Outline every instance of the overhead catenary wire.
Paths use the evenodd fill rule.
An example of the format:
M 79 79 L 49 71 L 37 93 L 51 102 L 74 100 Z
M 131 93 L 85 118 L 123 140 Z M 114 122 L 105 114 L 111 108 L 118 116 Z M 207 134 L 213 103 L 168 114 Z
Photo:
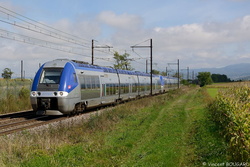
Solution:
M 153 49 L 152 38 L 148 41 L 150 41 L 150 44 L 145 46 L 141 46 L 140 44 L 142 43 L 131 46 L 132 49 L 137 48 L 150 48 L 150 95 L 152 95 L 153 89 L 153 80 L 152 82 L 153 75 L 152 77 L 153 73 L 152 65 L 153 63 L 153 53 L 152 55 L 153 51 L 152 53 Z
M 59 33 L 52 32 L 49 30 L 37 25 L 38 24 L 44 26 L 49 28 L 60 32 L 64 34 L 72 36 L 73 35 L 69 34 L 59 30 L 52 27 L 36 21 L 27 17 L 12 11 L 0 6 L 0 11 L 1 12 L 7 15 L 8 15 L 8 17 L 7 21 L 5 20 L 1 20 L 0 18 L 0 22 L 3 22 L 14 26 L 28 30 L 45 35 L 58 39 L 75 44 L 83 46 L 89 49 L 89 46 L 84 45 L 78 41 L 74 41 L 76 40 L 70 38 L 70 39 L 65 38 L 65 39 L 57 34 Z M 23 25 L 15 21 L 10 22 L 10 16 L 26 23 L 31 24 L 29 25 Z M 96 49 L 97 52 L 105 53 L 106 54 L 112 55 L 116 52 L 108 50 L 110 51 L 107 52 L 102 50 Z M 139 57 L 143 59 L 143 57 L 139 55 L 139 54 L 135 52 Z M 149 40 L 144 40 L 146 41 L 140 42 L 142 43 L 147 41 Z M 30 21 L 35 22 L 34 23 L 28 22 Z M 80 37 L 74 36 L 73 37 L 79 38 Z M 57 50 L 62 50 L 60 49 L 59 49 L 53 48 Z M 47 48 L 51 48 L 53 49 L 52 47 L 47 47 L 46 45 Z M 1 10 L 2 9 L 7 10 L 5 11 Z M 22 17 L 22 18 L 16 17 L 19 16 Z M 5 12 L 7 11 L 10 12 L 10 13 Z M 26 19 L 29 20 L 29 21 L 24 20 Z M 86 41 L 88 40 L 82 39 Z M 36 23 L 38 23 L 37 24 L 33 24 Z M 44 45 L 41 46 L 44 47 Z M 96 58 L 99 59 L 101 58 Z M 17 16 L 15 16 L 16 14 Z M 22 19 L 23 17 L 24 19 Z M 33 25 L 33 29 L 32 27 Z M 103 59 L 105 59 L 104 57 Z
M 148 39 L 146 40 L 132 46 L 136 46 L 141 45 L 141 44 L 151 40 L 152 39 Z
M 13 40 L 20 42 L 38 46 L 65 52 L 78 55 L 88 57 L 92 57 L 83 53 L 84 50 L 91 50 L 91 40 L 84 39 L 66 32 L 60 30 L 30 18 L 13 11 L 2 6 L 0 6 L 0 12 L 4 17 L 0 18 L 0 22 L 19 28 L 32 32 L 39 34 L 62 41 L 62 42 L 55 43 L 55 40 L 52 42 L 48 40 L 50 38 L 46 38 L 46 40 L 41 39 L 23 35 L 1 29 L 0 31 L 2 32 L 0 37 Z M 114 56 L 115 50 L 108 50 L 110 51 L 96 49 L 96 51 L 102 53 Z M 134 51 L 136 57 L 140 58 L 130 58 L 137 63 L 142 64 L 138 61 L 134 60 L 147 59 Z M 105 60 L 110 62 L 111 58 L 104 58 L 96 57 L 95 59 Z M 136 44 L 135 46 L 139 45 L 150 40 L 151 39 L 146 40 Z M 71 44 L 80 46 L 85 48 L 75 47 L 65 43 L 69 43 Z
M 145 58 L 141 56 L 141 55 L 134 51 L 132 52 L 134 53 L 141 59 L 145 59 L 146 60 L 150 58 Z
M 41 29 L 37 29 L 37 27 L 33 28 L 27 25 L 22 25 L 14 21 L 12 22 L 0 19 L 0 23 L 1 22 L 15 26 L 19 28 L 20 28 L 30 31 L 44 35 L 57 39 L 61 40 L 65 42 L 67 42 L 78 45 L 85 47 L 90 47 L 85 43 L 83 43 L 75 40 L 71 38 L 66 38 L 68 37 L 61 36 L 58 34 L 45 30 Z
M 68 33 L 55 28 L 45 24 L 37 21 L 33 19 L 27 17 L 13 11 L 2 6 L 0 6 L 0 12 L 1 12 L 7 15 L 7 16 L 9 20 L 10 16 L 19 20 L 27 23 L 36 27 L 50 32 L 59 35 L 59 33 L 60 33 L 65 35 L 69 37 L 63 37 L 67 38 L 71 40 L 75 40 L 80 42 L 78 43 L 90 43 L 90 41 L 86 39 L 80 38 L 79 36 L 73 35 Z M 43 28 L 44 27 L 46 28 Z M 52 30 L 49 30 L 50 29 Z M 58 33 L 55 33 L 56 32 Z
M 75 54 L 83 56 L 89 57 L 91 56 L 84 55 L 82 52 L 81 54 L 82 48 L 76 47 L 72 47 L 56 43 L 55 43 L 48 41 L 35 38 L 23 35 L 12 32 L 6 30 L 0 29 L 0 37 L 2 38 L 14 40 L 20 42 L 29 44 L 34 45 L 41 46 L 39 47 L 49 48 L 55 50 L 61 51 L 73 54 Z M 77 52 L 78 51 L 80 52 Z

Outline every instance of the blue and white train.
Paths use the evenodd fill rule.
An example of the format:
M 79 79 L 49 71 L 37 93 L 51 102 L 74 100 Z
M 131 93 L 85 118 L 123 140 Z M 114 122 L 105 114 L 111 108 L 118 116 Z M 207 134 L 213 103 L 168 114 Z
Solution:
M 30 98 L 33 110 L 39 115 L 59 115 L 70 114 L 80 112 L 92 107 L 109 104 L 145 96 L 150 95 L 150 74 L 139 72 L 115 69 L 112 68 L 96 66 L 73 60 L 60 59 L 44 63 L 37 72 L 32 85 Z M 152 92 L 153 94 L 162 93 L 172 89 L 177 88 L 178 80 L 174 78 L 157 75 L 153 75 L 152 81 L 153 87 Z

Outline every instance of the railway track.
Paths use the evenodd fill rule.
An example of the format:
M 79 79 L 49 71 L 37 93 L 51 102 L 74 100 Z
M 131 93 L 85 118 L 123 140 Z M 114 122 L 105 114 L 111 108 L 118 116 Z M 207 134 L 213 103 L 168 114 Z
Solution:
M 23 111 L 25 112 L 11 113 L 13 114 L 0 115 L 0 135 L 5 135 L 31 128 L 47 124 L 65 119 L 67 119 L 67 117 L 61 117 L 43 116 L 38 116 L 32 111 Z
M 26 129 L 29 129 L 52 123 L 61 121 L 69 119 L 69 117 L 67 116 L 50 116 L 46 115 L 42 116 L 41 115 L 37 115 L 32 111 L 21 111 L 23 112 L 9 113 L 11 114 L 0 115 L 0 136 L 22 131 Z M 76 115 L 69 116 L 76 122 L 77 116 L 81 117 L 85 119 L 89 119 L 92 113 L 93 114 L 99 113 L 103 112 L 103 110 L 97 107 L 98 108 L 90 108 L 86 111 L 82 113 L 79 113 Z M 107 106 L 111 107 L 108 104 Z

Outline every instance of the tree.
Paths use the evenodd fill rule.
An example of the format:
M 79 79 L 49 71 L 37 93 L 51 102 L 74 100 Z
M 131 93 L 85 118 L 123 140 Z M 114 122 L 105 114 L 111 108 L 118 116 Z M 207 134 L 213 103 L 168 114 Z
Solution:
M 213 82 L 217 83 L 218 82 L 231 82 L 230 78 L 226 77 L 228 76 L 224 74 L 223 75 L 219 74 L 212 74 L 211 77 L 213 81 Z
M 213 82 L 211 77 L 211 73 L 209 72 L 199 72 L 198 76 L 197 77 L 201 87 L 205 86 L 206 85 L 212 84 Z
M 3 70 L 2 77 L 5 79 L 11 79 L 11 77 L 13 73 L 10 68 L 6 68 Z
M 171 76 L 177 78 L 178 78 L 178 72 L 176 72 L 176 73 Z M 182 80 L 183 76 L 182 78 L 182 75 L 179 75 L 179 79 Z
M 160 73 L 160 71 L 153 69 L 152 70 L 152 74 L 159 75 Z
M 114 68 L 116 69 L 129 70 L 133 70 L 133 69 L 130 62 L 132 60 L 130 59 L 129 58 L 130 55 L 127 53 L 122 54 L 124 55 L 120 55 L 117 51 L 116 53 L 115 51 L 113 59 L 114 57 L 116 64 L 114 64 Z
M 167 76 L 167 73 L 163 71 L 159 73 L 161 74 L 159 75 L 166 76 Z

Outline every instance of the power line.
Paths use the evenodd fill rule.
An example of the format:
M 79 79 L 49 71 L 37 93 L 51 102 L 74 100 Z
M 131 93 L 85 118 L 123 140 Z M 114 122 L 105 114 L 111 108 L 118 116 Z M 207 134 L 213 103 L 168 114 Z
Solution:
M 17 13 L 6 8 L 2 6 L 0 6 L 0 8 L 3 10 L 0 10 L 3 13 L 7 15 L 8 19 L 9 20 L 10 20 L 9 18 L 10 16 L 17 19 L 32 25 L 36 27 L 40 28 L 53 33 L 58 34 L 54 32 L 52 32 L 54 31 L 56 31 L 60 33 L 64 34 L 71 37 L 70 38 L 74 37 L 75 38 L 76 38 L 82 42 L 83 43 L 85 43 L 81 41 L 89 42 L 87 43 L 91 42 L 90 41 L 86 39 L 81 38 L 78 36 L 73 35 L 63 31 L 59 30 L 47 25 L 32 19 Z M 50 29 L 52 29 L 50 30 L 49 30 L 41 27 L 42 26 Z M 30 22 L 26 21 L 27 19 L 32 22 Z M 33 22 L 35 23 L 30 23 Z M 69 37 L 64 37 L 67 38 Z M 40 26 L 38 26 L 39 24 Z M 52 31 L 50 31 L 52 30 L 54 30 Z M 75 39 L 71 39 L 73 40 Z
M 55 43 L 48 41 L 43 40 L 31 37 L 19 34 L 12 32 L 6 30 L 0 29 L 0 37 L 3 38 L 13 40 L 24 43 L 35 45 L 42 47 L 51 49 L 65 52 L 73 54 L 82 55 L 82 56 L 91 57 L 83 54 L 82 53 L 82 48 L 73 47 L 67 46 L 60 44 Z
M 152 39 L 148 39 L 144 41 L 134 45 L 132 46 L 136 46 L 141 45 L 141 44 L 151 40 Z
M 24 29 L 28 31 L 44 35 L 59 40 L 66 42 L 64 43 L 57 43 L 48 41 L 47 38 L 44 40 L 12 32 L 6 30 L 0 29 L 0 37 L 3 38 L 13 40 L 20 42 L 38 46 L 42 47 L 56 50 L 79 55 L 87 57 L 91 57 L 83 54 L 83 50 L 82 48 L 70 46 L 66 45 L 66 43 L 70 43 L 72 44 L 81 46 L 86 48 L 86 50 L 90 50 L 91 49 L 91 45 L 90 41 L 68 33 L 64 32 L 30 18 L 27 17 L 10 10 L 2 6 L 0 6 L 0 13 L 7 17 L 4 17 L 0 18 L 0 22 L 13 26 Z M 98 52 L 104 53 L 106 54 L 113 55 L 115 51 L 111 50 L 107 51 L 96 49 L 94 49 Z M 110 61 L 111 58 L 98 58 L 98 57 L 94 59 L 99 59 L 107 61 Z M 134 53 L 141 58 L 138 59 L 146 59 L 141 56 L 138 53 L 134 52 Z M 150 40 L 151 39 L 149 39 L 137 44 L 135 45 L 139 45 Z M 104 44 L 103 46 L 95 46 L 95 48 L 104 48 Z M 105 48 L 112 48 L 106 45 L 105 45 Z M 132 60 L 135 61 L 135 58 Z
M 133 46 L 131 46 L 132 50 L 134 48 L 150 48 L 150 70 L 151 68 L 150 72 L 151 70 L 150 75 L 150 88 L 151 86 L 150 94 L 152 95 L 153 88 L 152 75 L 153 75 L 152 72 L 153 72 L 152 67 L 153 61 L 152 50 L 153 46 L 152 43 L 152 39 L 150 39 L 150 45 L 144 46 L 137 46 L 140 44 L 137 44 Z M 147 39 L 146 41 L 148 41 Z
M 75 40 L 74 39 L 65 37 L 45 29 L 44 30 L 42 29 L 37 29 L 41 27 L 34 27 L 36 28 L 26 25 L 22 25 L 14 21 L 13 22 L 7 21 L 0 19 L 0 23 L 1 22 L 14 26 L 27 30 L 44 35 L 57 39 L 67 42 L 78 45 L 85 47 L 89 47 L 85 45 L 87 44 L 85 42 L 85 44 Z
M 91 46 L 92 50 L 92 63 L 90 64 L 94 65 L 94 48 L 109 48 L 107 49 L 111 50 L 109 49 L 114 47 L 106 45 L 104 46 L 95 46 L 94 43 L 95 40 L 92 39 L 92 48 Z
M 2 19 L 0 19 L 0 22 L 2 22 L 13 26 L 44 35 L 69 43 L 70 43 L 82 46 L 87 48 L 89 51 L 91 47 L 89 43 L 87 45 L 89 46 L 86 46 L 86 41 L 90 42 L 89 41 L 62 31 L 54 28 L 45 24 L 39 22 L 27 17 L 10 10 L 1 6 L 0 7 L 0 13 L 2 13 L 7 16 L 6 18 Z M 14 40 L 19 42 L 26 43 L 52 49 L 61 51 L 74 54 L 87 56 L 82 54 L 82 49 L 76 47 L 68 46 L 62 44 L 58 44 L 54 42 L 47 41 L 40 39 L 27 36 L 8 31 L 1 29 L 0 28 L 1 33 L 1 37 L 4 38 Z M 113 55 L 113 53 L 109 50 L 108 52 L 106 51 L 96 49 L 97 52 L 101 52 L 107 54 Z M 106 45 L 104 46 L 95 46 L 95 48 L 112 48 Z M 107 60 L 107 58 L 96 58 L 98 59 Z M 72 37 L 76 38 L 78 39 L 73 39 Z M 65 34 L 66 35 L 61 35 L 61 34 Z
M 142 59 L 146 59 L 148 58 L 144 58 L 139 54 L 133 50 L 133 54 L 134 53 Z

